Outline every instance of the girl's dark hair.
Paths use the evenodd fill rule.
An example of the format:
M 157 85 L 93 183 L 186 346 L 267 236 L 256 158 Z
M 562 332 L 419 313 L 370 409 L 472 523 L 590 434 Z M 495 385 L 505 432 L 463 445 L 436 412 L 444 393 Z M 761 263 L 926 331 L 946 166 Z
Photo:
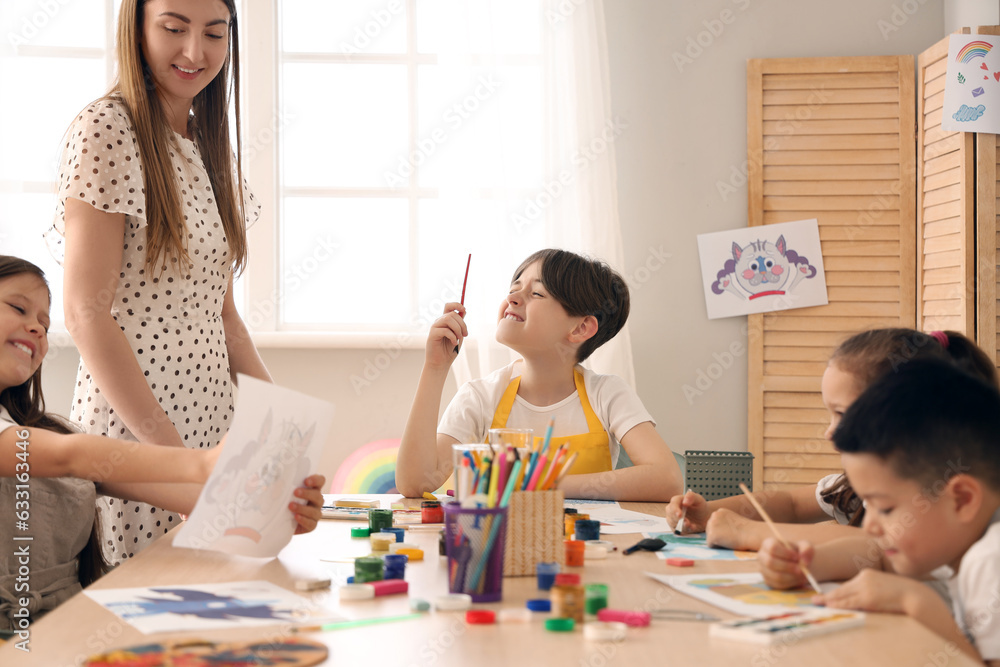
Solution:
M 39 428 L 62 434 L 70 434 L 76 432 L 67 420 L 46 412 L 41 383 L 42 368 L 41 363 L 35 373 L 24 384 L 0 390 L 0 405 L 9 412 L 15 424 L 30 428 Z M 100 547 L 98 517 L 95 510 L 95 522 L 89 542 L 79 556 L 79 578 L 82 586 L 86 586 L 107 572 L 108 568 L 103 559 Z M 27 274 L 36 275 L 48 287 L 43 271 L 31 262 L 12 256 L 0 255 L 0 280 L 18 275 Z
M 844 341 L 831 356 L 830 364 L 855 377 L 858 384 L 866 388 L 887 375 L 898 372 L 909 361 L 934 359 L 951 364 L 997 387 L 998 383 L 997 368 L 983 350 L 963 334 L 953 331 L 936 332 L 929 334 L 906 328 L 884 328 L 859 333 Z M 845 475 L 841 474 L 829 488 L 821 494 L 823 499 L 850 518 L 850 525 L 860 525 L 864 512 L 860 498 L 855 494 Z
M 581 362 L 588 358 L 596 349 L 610 340 L 623 328 L 629 314 L 630 306 L 629 290 L 622 276 L 604 262 L 590 259 L 568 251 L 557 249 L 545 249 L 534 253 L 522 262 L 515 272 L 511 282 L 516 281 L 529 265 L 541 261 L 540 275 L 542 283 L 555 300 L 572 316 L 595 316 L 598 326 L 598 331 L 578 348 L 576 361 Z

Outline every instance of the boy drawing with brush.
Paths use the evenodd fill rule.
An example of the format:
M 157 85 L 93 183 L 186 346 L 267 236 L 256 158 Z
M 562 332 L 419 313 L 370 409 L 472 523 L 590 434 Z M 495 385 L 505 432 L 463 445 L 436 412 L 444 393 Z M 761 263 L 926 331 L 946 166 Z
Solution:
M 438 489 L 452 472 L 452 444 L 485 442 L 489 428 L 531 428 L 537 436 L 544 433 L 551 419 L 556 427 L 546 455 L 555 456 L 557 447 L 564 445 L 564 460 L 576 453 L 571 473 L 559 484 L 568 497 L 652 501 L 665 501 L 681 491 L 681 476 L 675 459 L 655 429 L 653 421 L 634 392 L 617 376 L 599 375 L 578 365 L 600 346 L 615 336 L 623 326 L 629 313 L 629 291 L 622 277 L 606 265 L 563 250 L 547 249 L 531 255 L 515 271 L 509 291 L 499 307 L 496 339 L 523 357 L 487 377 L 462 386 L 437 424 L 443 386 L 461 340 L 468 334 L 464 321 L 465 309 L 459 302 L 445 305 L 445 314 L 432 325 L 425 350 L 425 361 L 398 454 L 396 470 L 397 489 L 407 497 Z M 621 447 L 635 463 L 632 467 L 614 470 Z
M 878 545 L 866 569 L 838 589 L 818 598 L 826 606 L 907 614 L 955 645 L 962 651 L 993 666 L 1000 666 L 1000 395 L 996 388 L 942 362 L 914 360 L 875 383 L 848 409 L 833 436 L 851 486 L 866 505 L 863 528 Z M 802 584 L 801 565 L 807 565 L 819 580 L 841 580 L 856 574 L 860 565 L 855 538 L 845 538 L 813 547 L 803 541 L 793 548 L 768 539 L 758 554 L 765 580 L 773 587 L 786 588 Z M 952 598 L 954 617 L 938 594 L 918 580 L 927 577 L 946 582 Z

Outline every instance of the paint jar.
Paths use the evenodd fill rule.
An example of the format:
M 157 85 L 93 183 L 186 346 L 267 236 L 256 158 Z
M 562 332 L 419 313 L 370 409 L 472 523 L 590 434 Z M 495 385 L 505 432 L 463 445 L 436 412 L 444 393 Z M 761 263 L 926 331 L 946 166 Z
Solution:
M 575 523 L 575 539 L 584 541 L 600 539 L 600 521 L 587 519 L 580 519 L 578 518 Z
M 552 562 L 544 562 L 536 564 L 537 586 L 539 590 L 550 590 L 554 584 L 556 575 L 560 572 L 560 563 Z
M 423 501 L 421 504 L 421 523 L 444 523 L 444 516 L 440 501 Z
M 608 587 L 606 584 L 594 583 L 585 585 L 585 612 L 589 615 L 596 615 L 601 609 L 608 607 Z
M 391 509 L 370 509 L 368 517 L 369 519 L 369 529 L 371 534 L 379 533 L 384 528 L 392 528 L 393 516 Z
M 551 590 L 551 604 L 553 617 L 560 618 L 571 618 L 577 623 L 582 623 L 584 619 L 585 591 L 583 586 L 577 585 L 556 585 Z
M 572 537 L 575 529 L 575 522 L 578 517 L 578 510 L 573 508 L 564 508 L 564 517 L 565 525 L 564 536 L 568 539 Z
M 580 567 L 584 565 L 585 543 L 579 540 L 565 540 L 565 564 L 570 567 Z
M 405 579 L 405 568 L 408 561 L 408 556 L 401 554 L 388 554 L 383 557 L 384 563 L 384 579 Z
M 383 570 L 384 564 L 382 558 L 371 556 L 357 558 L 355 561 L 355 568 L 354 583 L 357 584 L 383 580 L 384 576 Z

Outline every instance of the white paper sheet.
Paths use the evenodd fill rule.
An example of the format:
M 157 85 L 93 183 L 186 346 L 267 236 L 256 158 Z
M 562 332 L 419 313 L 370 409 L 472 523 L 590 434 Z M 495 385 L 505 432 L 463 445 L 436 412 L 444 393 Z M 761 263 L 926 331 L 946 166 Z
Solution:
M 189 518 L 182 526 L 173 543 L 176 547 L 214 550 L 254 557 L 274 557 L 290 541 L 295 529 L 294 517 L 287 507 L 294 491 L 317 467 L 332 419 L 333 407 L 329 403 L 240 374 L 238 400 L 225 447 Z
M 942 114 L 941 128 L 946 131 L 992 133 L 1000 133 L 1000 49 L 995 48 L 1000 44 L 1000 37 L 989 35 L 970 35 L 950 35 Z

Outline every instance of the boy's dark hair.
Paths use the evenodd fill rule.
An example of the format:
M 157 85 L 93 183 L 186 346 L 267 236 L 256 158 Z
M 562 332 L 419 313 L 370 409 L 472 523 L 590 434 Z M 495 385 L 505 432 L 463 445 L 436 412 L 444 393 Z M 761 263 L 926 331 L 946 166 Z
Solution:
M 588 358 L 596 349 L 610 340 L 621 330 L 627 319 L 630 308 L 629 290 L 622 276 L 604 262 L 590 259 L 568 251 L 557 249 L 545 249 L 536 252 L 523 261 L 514 273 L 512 282 L 517 280 L 529 265 L 541 261 L 541 280 L 547 290 L 571 316 L 595 316 L 598 326 L 597 333 L 578 348 L 576 361 L 581 362 Z
M 925 488 L 930 488 L 958 473 L 967 473 L 985 483 L 994 490 L 1000 491 L 1000 393 L 997 388 L 945 362 L 921 360 L 906 364 L 872 384 L 848 409 L 833 436 L 838 451 L 849 453 L 869 453 L 886 462 L 901 478 L 915 480 Z
M 35 427 L 63 434 L 68 434 L 76 432 L 67 421 L 60 417 L 46 412 L 41 383 L 42 369 L 40 364 L 38 369 L 25 383 L 0 391 L 0 406 L 7 409 L 15 424 L 31 428 Z M 78 576 L 83 587 L 95 581 L 108 570 L 101 552 L 99 518 L 95 510 L 95 521 L 88 544 L 79 555 Z M 26 260 L 12 256 L 0 255 L 0 279 L 25 274 L 35 275 L 47 286 L 44 272 L 36 265 Z

